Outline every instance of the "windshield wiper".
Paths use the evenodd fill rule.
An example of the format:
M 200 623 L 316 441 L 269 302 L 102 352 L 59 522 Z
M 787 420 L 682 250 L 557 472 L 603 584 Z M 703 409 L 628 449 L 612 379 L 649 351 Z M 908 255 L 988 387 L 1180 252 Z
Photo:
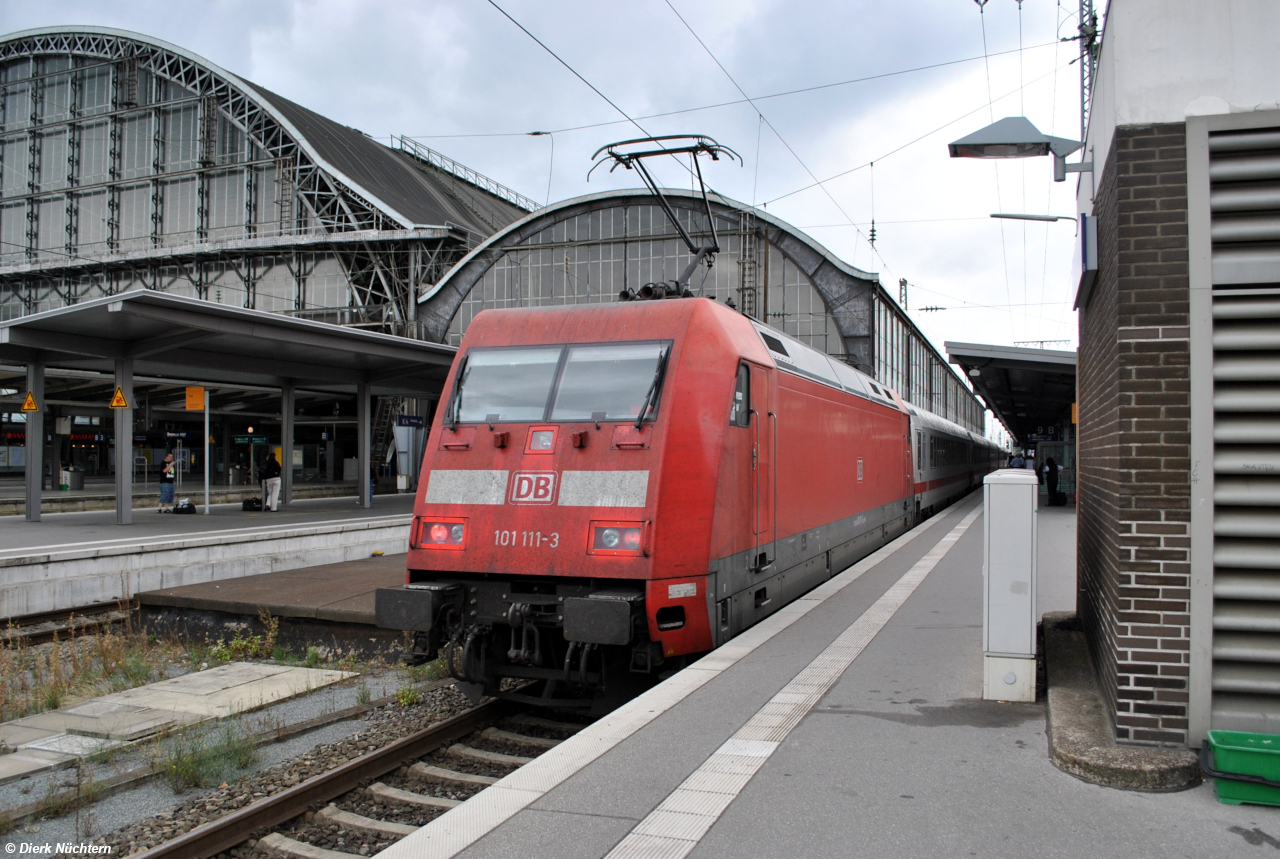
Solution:
M 651 385 L 647 393 L 635 425 L 636 430 L 640 430 L 645 417 L 651 405 L 656 404 L 662 385 L 670 349 L 669 347 L 660 356 Z
M 463 358 L 456 375 L 450 398 L 446 407 L 445 424 L 450 431 L 456 432 L 456 426 L 461 405 L 461 383 L 466 371 L 469 355 Z

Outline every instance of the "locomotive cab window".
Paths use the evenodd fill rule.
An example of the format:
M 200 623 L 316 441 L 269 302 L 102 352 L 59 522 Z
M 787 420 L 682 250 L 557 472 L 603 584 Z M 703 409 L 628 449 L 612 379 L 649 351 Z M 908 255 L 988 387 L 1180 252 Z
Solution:
M 618 420 L 636 420 L 644 410 L 646 418 L 652 418 L 657 409 L 665 361 L 669 347 L 663 343 L 624 343 L 601 345 L 569 346 L 549 419 L 553 421 Z
M 457 391 L 456 413 L 460 422 L 504 421 L 542 421 L 562 350 L 560 346 L 527 348 L 473 349 L 468 354 L 463 376 Z
M 750 371 L 747 365 L 743 364 L 739 366 L 730 414 L 730 425 L 740 427 L 748 427 L 750 423 Z
M 497 348 L 474 348 L 467 353 L 450 407 L 458 423 L 598 421 L 634 421 L 642 416 L 649 421 L 656 416 L 671 342 L 641 342 L 586 345 Z

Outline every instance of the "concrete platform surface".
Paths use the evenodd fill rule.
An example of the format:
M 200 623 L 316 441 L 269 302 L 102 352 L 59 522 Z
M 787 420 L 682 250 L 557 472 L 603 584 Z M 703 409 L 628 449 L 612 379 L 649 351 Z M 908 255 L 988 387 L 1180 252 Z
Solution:
M 379 551 L 391 554 L 407 552 L 413 495 L 380 496 L 372 509 L 361 509 L 350 499 L 301 500 L 278 512 L 242 513 L 239 505 L 215 507 L 209 516 L 137 513 L 133 526 L 117 526 L 111 513 L 81 513 L 50 515 L 37 524 L 12 519 L 0 520 L 0 616 L 18 617 L 131 599 L 138 592 L 244 577 L 366 558 Z
M 377 588 L 398 586 L 404 583 L 407 554 L 388 554 L 381 556 L 247 577 L 144 592 L 137 595 L 141 605 L 254 615 L 264 608 L 276 617 L 309 618 L 346 623 L 374 624 L 374 594 Z
M 64 550 L 75 547 L 124 545 L 148 538 L 173 538 L 250 528 L 276 527 L 342 520 L 350 520 L 412 513 L 414 496 L 407 494 L 374 496 L 372 509 L 361 509 L 351 497 L 298 500 L 274 513 L 241 511 L 241 504 L 212 505 L 209 516 L 160 514 L 152 510 L 134 510 L 134 524 L 127 526 L 116 525 L 114 511 L 45 514 L 37 524 L 11 517 L 0 518 L 0 557 Z M 190 499 L 198 505 L 200 500 L 194 493 Z
M 218 667 L 103 696 L 63 709 L 55 710 L 0 724 L 0 748 L 9 752 L 0 756 L 0 785 L 42 771 L 71 765 L 79 757 L 151 736 L 163 730 L 187 727 L 213 719 L 231 716 L 302 694 L 353 676 L 351 672 L 257 663 L 230 663 Z
M 1138 793 L 1091 785 L 1053 767 L 1048 756 L 1044 705 L 981 701 L 982 543 L 980 497 L 974 495 L 852 568 L 379 855 L 380 859 L 436 859 L 440 857 L 666 857 L 997 856 L 1239 857 L 1254 844 L 1280 843 L 1280 826 L 1269 809 L 1218 805 L 1211 784 L 1176 793 Z M 1041 554 L 1040 590 L 1074 606 L 1072 558 Z M 1056 512 L 1040 522 L 1067 540 L 1075 520 Z

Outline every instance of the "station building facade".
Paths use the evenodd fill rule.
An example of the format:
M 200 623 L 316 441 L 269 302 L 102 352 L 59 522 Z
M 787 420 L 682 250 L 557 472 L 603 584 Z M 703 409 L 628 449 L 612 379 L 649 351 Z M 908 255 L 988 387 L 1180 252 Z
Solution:
M 484 238 L 537 206 L 527 198 L 407 138 L 385 145 L 241 78 L 184 49 L 137 33 L 88 27 L 58 27 L 0 37 L 0 319 L 9 319 L 140 288 L 421 339 L 414 297 Z M 111 470 L 110 384 L 50 371 L 53 412 L 45 423 L 58 450 L 44 461 L 75 464 L 93 474 Z M 214 393 L 215 426 L 221 479 L 251 478 L 254 455 L 279 442 L 279 396 L 273 391 L 243 390 Z M 354 404 L 303 391 L 297 396 L 310 471 L 342 476 L 343 446 L 354 444 Z M 137 432 L 148 459 L 159 460 L 183 428 L 182 387 L 141 381 Z M 4 414 L 1 472 L 21 472 L 25 433 L 19 406 L 25 389 L 15 375 L 0 381 L 0 413 Z M 403 404 L 384 401 L 378 407 L 389 414 Z
M 1199 747 L 1210 728 L 1280 733 L 1280 331 L 1280 56 L 1274 49 L 1274 34 L 1280 31 L 1280 7 L 1267 0 L 1209 0 L 1185 15 L 1156 0 L 1112 0 L 1095 58 L 1084 157 L 1095 166 L 1080 179 L 1077 210 L 1094 219 L 1097 230 L 1097 278 L 1079 291 L 1079 481 L 1078 544 L 1080 613 L 1119 741 Z

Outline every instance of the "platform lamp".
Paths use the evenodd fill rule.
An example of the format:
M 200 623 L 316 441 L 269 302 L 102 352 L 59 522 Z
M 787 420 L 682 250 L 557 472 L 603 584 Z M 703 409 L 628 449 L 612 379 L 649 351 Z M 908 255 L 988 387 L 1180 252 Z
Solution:
M 1067 173 L 1093 172 L 1092 160 L 1067 165 L 1065 157 L 1082 148 L 1083 142 L 1042 134 L 1026 117 L 1007 117 L 949 144 L 949 155 L 954 158 L 971 158 L 994 159 L 1037 157 L 1047 155 L 1053 155 L 1053 175 L 1056 182 L 1065 181 Z

